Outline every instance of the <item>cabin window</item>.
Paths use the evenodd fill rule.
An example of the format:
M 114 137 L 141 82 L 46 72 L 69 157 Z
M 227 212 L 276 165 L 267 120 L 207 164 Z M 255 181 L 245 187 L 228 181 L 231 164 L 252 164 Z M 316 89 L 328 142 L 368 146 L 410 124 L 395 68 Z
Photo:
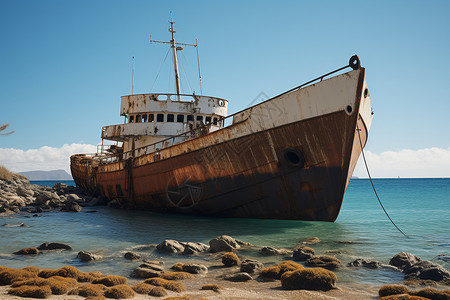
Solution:
M 194 116 L 192 115 L 187 115 L 187 121 L 189 122 L 190 121 L 194 121 Z
M 136 123 L 140 123 L 141 121 L 141 115 L 136 115 Z
M 164 114 L 157 114 L 157 122 L 164 122 Z
M 168 114 L 167 117 L 167 122 L 174 122 L 174 114 Z
M 145 122 L 143 123 L 147 122 L 147 115 L 145 114 L 146 115 L 142 115 L 142 122 Z
M 180 114 L 178 114 L 177 117 L 177 122 L 183 123 L 184 121 L 184 115 Z
M 149 118 L 148 121 L 150 122 L 154 122 L 154 114 L 149 114 Z
M 209 116 L 208 115 L 205 119 L 205 123 L 208 124 L 212 123 L 211 122 L 211 117 Z
M 197 116 L 196 119 L 198 121 L 203 121 L 203 116 Z
M 129 116 L 129 123 L 134 123 L 134 116 Z
M 219 118 L 215 117 L 213 119 L 213 124 L 216 125 L 217 125 L 218 121 L 218 119 Z

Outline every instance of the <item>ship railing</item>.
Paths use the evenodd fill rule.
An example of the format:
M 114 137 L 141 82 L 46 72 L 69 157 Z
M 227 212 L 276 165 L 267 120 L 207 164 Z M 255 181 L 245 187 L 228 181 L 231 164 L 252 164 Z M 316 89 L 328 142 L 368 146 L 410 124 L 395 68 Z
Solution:
M 208 124 L 204 124 L 194 129 L 185 132 L 154 143 L 143 147 L 137 148 L 133 150 L 119 154 L 108 155 L 99 159 L 100 164 L 106 164 L 140 156 L 146 154 L 155 153 L 155 160 L 160 160 L 160 151 L 164 149 L 186 140 L 196 138 L 207 134 L 211 131 L 211 127 L 216 125 L 213 122 Z M 220 117 L 218 122 L 225 122 L 222 124 L 228 124 L 222 128 L 225 128 L 231 126 L 236 123 L 243 122 L 242 117 L 245 111 L 284 95 L 321 81 L 330 76 L 347 68 L 351 68 L 354 70 L 360 69 L 360 61 L 358 56 L 354 55 L 349 59 L 349 64 L 320 76 L 280 94 L 252 106 L 244 109 L 226 117 Z

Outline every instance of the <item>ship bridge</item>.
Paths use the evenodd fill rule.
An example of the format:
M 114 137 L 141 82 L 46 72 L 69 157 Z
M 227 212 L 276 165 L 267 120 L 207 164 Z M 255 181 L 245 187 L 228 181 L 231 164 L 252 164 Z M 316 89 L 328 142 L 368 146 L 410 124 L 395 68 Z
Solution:
M 120 115 L 125 117 L 124 124 L 104 126 L 101 133 L 101 138 L 114 141 L 123 142 L 124 150 L 125 151 L 148 145 L 195 129 L 206 124 L 211 125 L 206 127 L 209 133 L 224 127 L 224 119 L 227 114 L 228 101 L 220 98 L 205 96 L 181 94 L 159 94 L 139 94 L 122 96 L 121 100 Z M 189 138 L 188 134 L 180 137 L 176 142 L 181 142 Z

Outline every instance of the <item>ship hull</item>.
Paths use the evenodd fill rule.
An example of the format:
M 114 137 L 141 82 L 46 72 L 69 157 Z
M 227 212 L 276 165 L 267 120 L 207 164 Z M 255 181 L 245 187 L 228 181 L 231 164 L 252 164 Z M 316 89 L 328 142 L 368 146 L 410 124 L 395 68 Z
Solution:
M 304 220 L 311 221 L 336 221 L 346 189 L 362 149 L 366 142 L 371 121 L 371 103 L 364 95 L 364 69 L 352 72 L 351 92 L 344 95 L 329 93 L 320 98 L 315 91 L 317 87 L 298 93 L 293 93 L 263 104 L 236 117 L 230 127 L 171 147 L 160 152 L 141 155 L 125 160 L 97 166 L 89 165 L 81 166 L 72 159 L 72 173 L 76 183 L 111 199 L 116 199 L 121 205 L 155 211 L 231 217 Z M 308 116 L 292 116 L 293 104 L 301 102 L 303 106 L 301 112 L 312 111 Z M 324 112 L 320 105 L 327 107 L 327 97 L 339 97 L 337 107 Z M 318 85 L 321 96 L 320 88 L 333 88 L 338 82 L 329 81 L 328 85 Z M 305 108 L 305 100 L 315 104 L 312 108 Z M 260 112 L 280 112 L 280 116 Z M 347 77 L 341 80 L 351 81 Z

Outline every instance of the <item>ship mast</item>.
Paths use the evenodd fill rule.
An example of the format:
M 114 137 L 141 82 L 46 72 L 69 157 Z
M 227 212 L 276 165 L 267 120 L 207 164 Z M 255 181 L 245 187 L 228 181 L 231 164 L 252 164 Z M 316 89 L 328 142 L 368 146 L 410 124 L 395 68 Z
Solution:
M 176 31 L 173 24 L 175 23 L 172 16 L 172 11 L 170 14 L 170 22 L 169 20 L 170 25 L 169 29 L 168 29 L 171 34 L 171 38 L 170 42 L 162 41 L 152 40 L 150 35 L 150 43 L 159 43 L 170 44 L 173 52 L 174 69 L 175 75 L 175 79 L 176 91 L 178 100 L 180 100 L 181 92 L 180 76 L 179 75 L 178 62 L 177 51 L 180 51 L 184 49 L 178 45 L 193 46 L 197 48 L 197 57 L 198 55 L 198 49 L 197 40 L 196 43 L 197 44 L 179 43 L 175 42 L 175 38 L 174 35 Z M 201 82 L 200 80 L 200 84 L 201 86 Z M 200 77 L 200 72 L 199 75 Z M 201 76 L 200 79 L 201 81 Z

